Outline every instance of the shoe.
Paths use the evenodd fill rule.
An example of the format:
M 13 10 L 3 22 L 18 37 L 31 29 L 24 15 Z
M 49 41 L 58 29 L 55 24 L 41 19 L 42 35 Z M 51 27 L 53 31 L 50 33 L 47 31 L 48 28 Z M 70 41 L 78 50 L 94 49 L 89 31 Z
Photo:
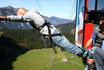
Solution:
M 79 53 L 81 54 L 77 54 L 77 56 L 82 57 L 83 57 L 83 53 Z
M 85 51 L 86 50 L 78 46 L 82 51 L 82 53 L 80 53 L 76 54 L 80 57 L 83 57 L 83 55 Z

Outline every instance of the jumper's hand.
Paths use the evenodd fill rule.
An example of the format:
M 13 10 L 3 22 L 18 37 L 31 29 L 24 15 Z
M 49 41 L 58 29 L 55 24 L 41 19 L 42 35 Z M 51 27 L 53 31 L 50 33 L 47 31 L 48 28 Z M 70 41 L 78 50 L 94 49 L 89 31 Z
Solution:
M 0 16 L 0 20 L 5 20 L 7 18 L 4 16 Z

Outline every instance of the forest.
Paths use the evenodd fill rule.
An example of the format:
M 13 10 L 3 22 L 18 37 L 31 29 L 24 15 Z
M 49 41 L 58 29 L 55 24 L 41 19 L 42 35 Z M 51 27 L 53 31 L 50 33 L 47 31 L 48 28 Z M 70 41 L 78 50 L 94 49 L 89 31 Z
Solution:
M 38 49 L 45 48 L 44 44 L 41 38 L 41 36 L 39 32 L 39 31 L 32 29 L 11 29 L 13 30 L 5 29 L 1 29 L 0 32 L 2 32 L 0 39 L 1 40 L 1 44 L 0 45 L 5 44 L 6 45 L 9 43 L 7 42 L 11 43 L 13 46 L 13 47 L 17 46 L 13 44 L 15 43 L 21 47 L 22 48 L 30 50 L 31 49 Z M 66 36 L 70 42 L 74 43 L 74 35 L 69 32 L 62 32 L 62 34 Z M 51 42 L 49 42 L 49 39 L 45 39 L 45 41 L 47 41 L 49 45 Z M 10 46 L 11 47 L 10 43 L 9 45 L 7 46 Z

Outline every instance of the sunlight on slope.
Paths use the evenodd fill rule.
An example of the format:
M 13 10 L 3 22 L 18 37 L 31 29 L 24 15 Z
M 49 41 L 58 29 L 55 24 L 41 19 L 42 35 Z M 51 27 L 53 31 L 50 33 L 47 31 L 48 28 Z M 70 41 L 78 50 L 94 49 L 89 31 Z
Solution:
M 58 54 L 54 54 L 53 50 L 51 49 L 39 49 L 31 50 L 24 54 L 18 57 L 16 61 L 13 63 L 13 68 L 14 66 L 13 70 L 73 70 L 71 69 L 76 70 L 84 70 L 84 67 L 82 63 L 80 58 L 75 55 L 69 53 L 64 51 L 62 53 L 59 49 L 58 47 L 57 50 Z M 69 62 L 62 62 L 62 58 L 63 58 L 65 57 L 69 59 Z

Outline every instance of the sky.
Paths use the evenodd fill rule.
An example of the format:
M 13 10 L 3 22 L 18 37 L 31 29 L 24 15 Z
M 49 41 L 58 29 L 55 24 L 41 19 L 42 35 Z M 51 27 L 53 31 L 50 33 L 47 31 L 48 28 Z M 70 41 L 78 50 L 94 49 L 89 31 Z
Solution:
M 33 9 L 34 8 L 35 9 L 42 14 L 42 15 L 47 16 L 49 17 L 54 16 L 62 18 L 70 19 L 70 17 L 72 13 L 71 9 L 72 11 L 72 7 L 73 5 L 75 0 L 1 0 L 0 3 L 0 7 L 10 6 L 11 5 L 13 7 L 18 8 L 22 7 L 27 9 L 30 10 L 28 9 Z

